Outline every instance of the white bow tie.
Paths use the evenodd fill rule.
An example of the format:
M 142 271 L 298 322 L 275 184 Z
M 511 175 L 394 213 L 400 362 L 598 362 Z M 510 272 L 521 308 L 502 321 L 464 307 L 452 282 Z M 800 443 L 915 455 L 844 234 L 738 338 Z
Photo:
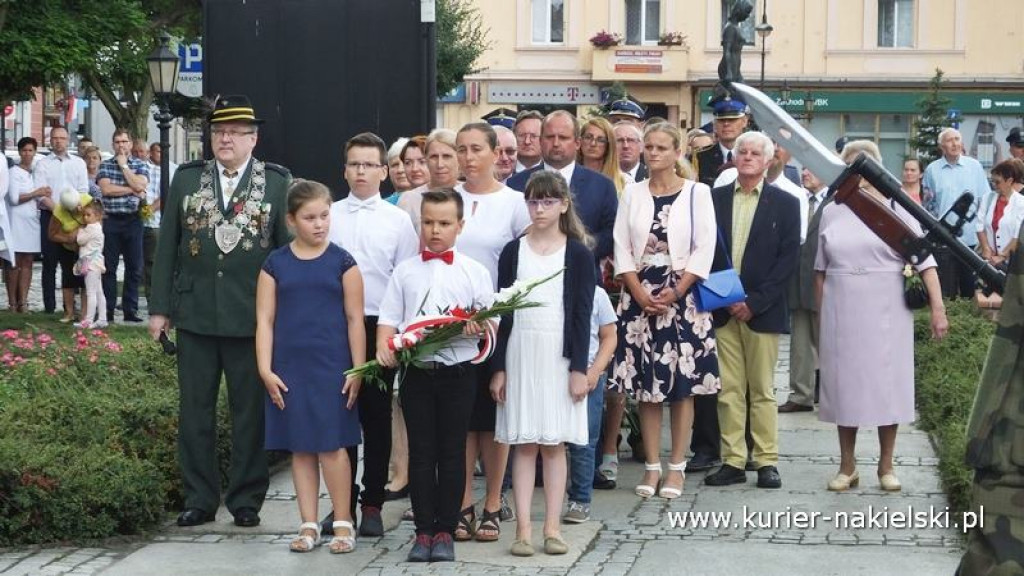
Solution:
M 353 213 L 363 209 L 372 211 L 376 209 L 377 205 L 377 198 L 364 201 L 349 199 L 348 206 L 348 212 Z

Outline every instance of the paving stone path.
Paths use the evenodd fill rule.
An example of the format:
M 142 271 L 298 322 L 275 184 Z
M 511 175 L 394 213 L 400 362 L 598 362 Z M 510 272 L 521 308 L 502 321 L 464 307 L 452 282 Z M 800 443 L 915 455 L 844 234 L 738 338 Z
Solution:
M 644 502 L 633 495 L 633 487 L 640 479 L 643 469 L 623 452 L 618 489 L 595 492 L 592 521 L 562 529 L 571 550 L 568 555 L 516 558 L 507 553 L 515 530 L 513 523 L 504 523 L 500 542 L 458 544 L 456 563 L 414 564 L 404 562 L 413 534 L 412 523 L 398 521 L 409 501 L 388 502 L 384 509 L 386 536 L 375 539 L 360 538 L 355 553 L 335 557 L 320 549 L 311 554 L 292 554 L 286 549 L 299 520 L 289 470 L 275 473 L 258 529 L 233 527 L 230 515 L 222 508 L 215 523 L 185 529 L 174 526 L 172 517 L 154 536 L 122 540 L 101 546 L 0 549 L 0 575 L 157 575 L 354 574 L 377 576 L 416 574 L 579 576 L 615 576 L 672 573 L 724 575 L 754 572 L 764 576 L 913 574 L 921 576 L 953 574 L 961 553 L 960 519 L 949 517 L 947 526 L 898 527 L 899 514 L 923 514 L 926 524 L 933 516 L 944 525 L 945 496 L 940 487 L 935 454 L 927 435 L 911 426 L 902 427 L 897 441 L 896 472 L 906 489 L 896 494 L 881 492 L 874 474 L 879 449 L 874 430 L 862 431 L 858 438 L 861 487 L 842 494 L 827 492 L 826 483 L 838 468 L 838 440 L 833 426 L 818 422 L 815 412 L 779 416 L 782 490 L 757 490 L 752 472 L 746 485 L 715 488 L 702 485 L 704 473 L 688 474 L 684 495 L 672 502 L 657 498 Z M 780 403 L 786 399 L 788 338 L 783 338 L 775 385 Z M 539 488 L 534 497 L 535 540 L 539 540 L 543 497 Z M 703 518 L 703 527 L 691 523 L 693 513 L 732 514 L 728 517 Z M 482 478 L 475 480 L 476 494 L 483 496 Z M 868 525 L 854 529 L 859 518 Z M 820 514 L 812 527 L 808 518 Z M 0 287 L 0 303 L 7 298 Z M 330 505 L 323 494 L 323 510 Z

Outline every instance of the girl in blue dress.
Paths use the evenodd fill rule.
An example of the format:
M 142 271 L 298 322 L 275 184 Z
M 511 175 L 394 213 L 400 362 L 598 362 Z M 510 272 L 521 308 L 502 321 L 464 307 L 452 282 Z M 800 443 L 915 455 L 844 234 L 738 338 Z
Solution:
M 287 219 L 296 239 L 269 255 L 258 278 L 256 350 L 259 372 L 267 390 L 265 449 L 292 451 L 292 473 L 302 522 L 298 536 L 289 545 L 293 552 L 311 552 L 319 543 L 319 525 L 316 520 L 321 468 L 335 512 L 334 536 L 330 544 L 331 553 L 348 553 L 355 549 L 355 533 L 349 512 L 353 472 L 345 448 L 360 444 L 360 428 L 356 402 L 361 383 L 360 378 L 344 376 L 346 370 L 365 361 L 365 332 L 363 320 L 363 289 L 361 276 L 352 255 L 328 240 L 331 200 L 330 190 L 318 182 L 298 180 L 289 189 Z

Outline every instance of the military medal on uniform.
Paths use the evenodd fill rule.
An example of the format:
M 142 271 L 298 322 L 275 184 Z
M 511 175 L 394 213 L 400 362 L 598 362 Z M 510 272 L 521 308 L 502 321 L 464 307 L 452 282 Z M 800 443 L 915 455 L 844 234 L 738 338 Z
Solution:
M 247 188 L 239 194 L 234 194 L 235 190 L 229 189 L 233 209 L 225 216 L 214 191 L 214 179 L 216 175 L 216 162 L 209 161 L 200 178 L 200 189 L 196 194 L 187 196 L 183 208 L 186 214 L 186 222 L 193 235 L 189 243 L 189 252 L 193 257 L 198 256 L 201 244 L 197 236 L 204 227 L 208 236 L 212 236 L 217 246 L 223 254 L 231 253 L 240 243 L 245 251 L 252 250 L 257 239 L 263 248 L 269 247 L 270 225 L 268 218 L 269 205 L 262 202 L 265 194 L 266 179 L 264 162 L 254 159 L 252 163 L 252 172 Z

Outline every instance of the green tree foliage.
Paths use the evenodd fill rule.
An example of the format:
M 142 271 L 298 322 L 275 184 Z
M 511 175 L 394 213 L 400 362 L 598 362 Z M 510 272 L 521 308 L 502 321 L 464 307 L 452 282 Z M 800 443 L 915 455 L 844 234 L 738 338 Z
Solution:
M 929 92 L 916 102 L 920 114 L 914 123 L 914 134 L 910 140 L 911 149 L 925 165 L 939 157 L 938 138 L 939 131 L 951 125 L 946 115 L 952 100 L 942 95 L 943 70 L 937 68 L 935 76 L 931 79 Z
M 477 59 L 492 45 L 487 38 L 490 29 L 484 28 L 481 15 L 477 7 L 469 0 L 437 0 L 436 6 L 437 66 L 436 90 L 439 96 L 443 96 L 455 89 L 465 76 L 481 71 L 476 66 Z
M 4 99 L 21 99 L 31 93 L 32 87 L 64 82 L 70 73 L 78 73 L 110 114 L 117 126 L 128 128 L 134 136 L 145 137 L 147 116 L 153 99 L 145 58 L 157 44 L 160 34 L 165 31 L 177 37 L 192 38 L 198 33 L 201 15 L 201 0 L 29 0 L 0 0 L 0 96 Z

